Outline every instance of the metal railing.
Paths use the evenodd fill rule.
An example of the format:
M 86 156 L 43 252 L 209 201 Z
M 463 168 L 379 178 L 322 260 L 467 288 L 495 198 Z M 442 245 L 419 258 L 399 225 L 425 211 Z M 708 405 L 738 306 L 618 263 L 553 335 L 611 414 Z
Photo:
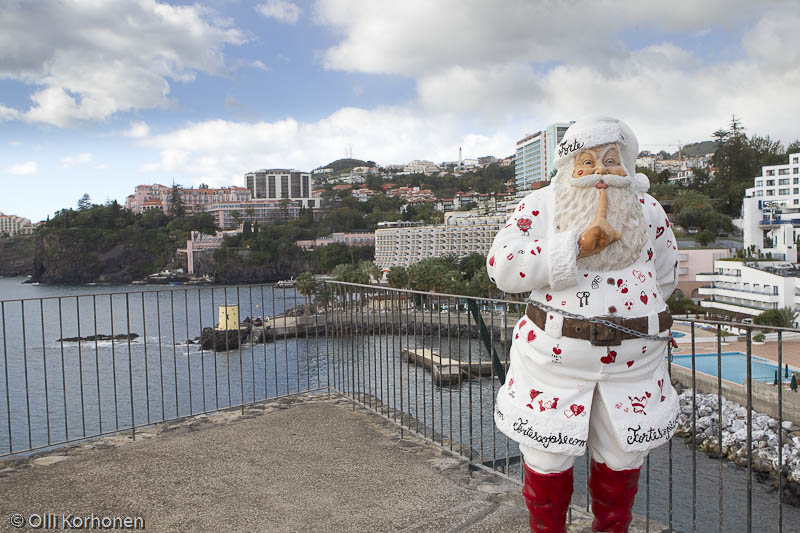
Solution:
M 135 439 L 136 428 L 233 407 L 241 407 L 267 399 L 315 390 L 327 390 L 328 380 L 321 362 L 325 355 L 324 325 L 320 316 L 287 316 L 284 311 L 302 306 L 305 299 L 293 289 L 259 286 L 207 287 L 104 293 L 0 301 L 0 330 L 2 334 L 0 384 L 0 456 L 29 452 L 130 429 Z M 245 322 L 231 333 L 216 328 L 219 306 L 236 306 Z
M 518 445 L 494 428 L 494 399 L 507 371 L 512 331 L 523 310 L 523 303 L 511 299 L 471 297 L 328 281 L 320 283 L 312 304 L 293 289 L 267 285 L 183 288 L 97 294 L 93 292 L 47 298 L 0 301 L 2 352 L 0 381 L 0 456 L 30 453 L 92 437 L 136 429 L 149 425 L 228 408 L 241 408 L 263 400 L 312 391 L 338 392 L 400 426 L 401 432 L 411 432 L 481 468 L 521 483 L 523 472 Z M 768 355 L 784 370 L 784 332 L 796 330 L 685 318 L 683 350 L 667 356 L 670 373 L 677 388 L 685 388 L 682 435 L 652 452 L 645 462 L 634 512 L 645 517 L 647 527 L 684 531 L 778 531 L 800 519 L 800 508 L 785 502 L 786 471 L 790 467 L 792 438 L 783 429 L 784 420 L 800 423 L 800 395 L 783 386 L 757 382 L 765 363 L 755 356 L 752 338 L 757 331 L 778 332 Z M 739 448 L 719 421 L 730 417 L 731 400 L 747 411 L 743 416 L 744 440 Z M 576 491 L 573 501 L 590 509 L 587 486 L 588 456 L 575 466 Z M 230 332 L 215 328 L 220 305 L 237 307 L 241 324 Z M 761 445 L 764 430 L 753 427 L 762 417 L 753 411 L 765 412 L 775 419 L 777 442 Z M 739 348 L 723 348 L 722 327 L 743 328 L 746 340 Z M 765 449 L 775 450 L 776 477 L 763 472 Z M 743 384 L 730 375 L 735 362 L 743 374 Z M 800 349 L 788 348 L 795 361 L 800 360 Z M 777 491 L 756 478 L 772 479 Z M 699 346 L 713 346 L 709 354 L 702 354 Z M 715 342 L 698 342 L 704 336 Z
M 474 467 L 491 470 L 521 484 L 523 473 L 518 445 L 495 428 L 493 418 L 495 397 L 507 365 L 513 329 L 523 310 L 521 301 L 471 297 L 334 282 L 328 283 L 333 359 L 332 387 L 410 432 L 470 461 Z M 784 445 L 793 443 L 781 427 L 789 414 L 795 423 L 800 422 L 800 393 L 785 391 L 785 386 L 757 382 L 755 371 L 766 364 L 753 354 L 752 336 L 759 331 L 778 332 L 775 367 L 784 370 L 784 332 L 796 330 L 700 319 L 686 319 L 684 348 L 674 355 L 668 348 L 668 368 L 676 388 L 684 390 L 686 416 L 681 435 L 650 453 L 643 468 L 635 511 L 645 517 L 646 529 L 677 531 L 783 531 L 784 524 L 800 521 L 800 509 L 784 501 L 784 473 L 772 477 L 775 487 L 753 480 L 768 474 L 754 471 L 761 448 L 754 448 L 754 409 L 770 412 L 777 421 L 777 471 L 785 472 L 788 462 Z M 722 423 L 705 425 L 710 420 L 724 420 L 723 409 L 729 408 L 735 400 L 745 409 L 745 439 L 737 451 Z M 590 509 L 590 500 L 586 486 L 589 456 L 575 466 L 576 493 L 573 500 Z M 741 327 L 746 333 L 741 355 L 723 349 L 722 327 Z M 715 337 L 711 354 L 700 354 L 697 339 L 705 334 Z M 743 384 L 730 375 L 734 362 L 745 369 Z M 449 379 L 448 367 L 458 367 L 460 377 Z M 491 360 L 497 356 L 504 372 L 496 372 Z M 736 453 L 739 466 L 728 460 L 725 452 Z M 785 394 L 791 394 L 793 402 L 785 402 Z M 469 308 L 482 310 L 479 318 Z M 704 449 L 713 450 L 711 455 L 697 452 Z M 712 365 L 698 363 L 706 359 L 712 360 Z

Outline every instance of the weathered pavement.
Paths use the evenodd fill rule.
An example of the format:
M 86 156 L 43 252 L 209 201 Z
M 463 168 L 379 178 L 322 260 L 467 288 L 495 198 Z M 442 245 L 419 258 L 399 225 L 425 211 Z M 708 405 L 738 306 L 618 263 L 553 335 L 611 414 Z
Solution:
M 136 441 L 122 434 L 26 458 L 0 461 L 0 531 L 24 531 L 28 528 L 14 529 L 9 520 L 12 514 L 53 513 L 60 522 L 62 513 L 142 517 L 147 531 L 481 531 L 528 532 L 527 516 L 518 485 L 487 472 L 468 468 L 467 462 L 406 433 L 402 440 L 397 426 L 340 396 L 308 395 L 267 401 L 246 410 L 244 417 L 239 410 L 203 415 L 138 431 Z M 576 509 L 570 531 L 588 531 L 589 518 Z

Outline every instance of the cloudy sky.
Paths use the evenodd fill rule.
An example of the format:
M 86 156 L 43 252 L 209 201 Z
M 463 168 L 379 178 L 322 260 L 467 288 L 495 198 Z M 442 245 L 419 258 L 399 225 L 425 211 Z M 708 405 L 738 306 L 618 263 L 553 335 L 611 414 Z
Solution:
M 787 143 L 799 137 L 800 88 L 800 2 L 723 0 L 684 1 L 482 0 L 209 0 L 204 3 L 146 0 L 4 0 L 0 18 L 0 211 L 39 220 L 89 194 L 96 203 L 123 198 L 141 183 L 243 185 L 243 173 L 259 168 L 286 167 L 310 170 L 347 154 L 389 165 L 414 159 L 455 160 L 461 146 L 465 157 L 512 155 L 516 140 L 553 122 L 606 113 L 629 121 L 646 149 L 707 139 L 736 113 L 750 133 L 768 134 Z

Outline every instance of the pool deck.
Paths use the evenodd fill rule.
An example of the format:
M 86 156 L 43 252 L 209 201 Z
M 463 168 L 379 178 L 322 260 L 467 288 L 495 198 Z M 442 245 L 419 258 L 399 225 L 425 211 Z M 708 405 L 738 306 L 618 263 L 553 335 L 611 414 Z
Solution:
M 791 367 L 800 368 L 800 340 L 783 341 L 782 357 L 781 364 L 789 364 Z M 762 345 L 752 345 L 752 354 L 778 363 L 778 345 L 777 341 L 769 341 Z M 744 341 L 737 341 L 722 344 L 722 352 L 736 352 L 747 353 L 747 343 Z M 717 352 L 716 342 L 695 342 L 695 349 L 696 353 L 700 354 Z M 687 343 L 680 342 L 678 350 L 672 352 L 677 355 L 685 355 L 691 353 L 691 346 Z

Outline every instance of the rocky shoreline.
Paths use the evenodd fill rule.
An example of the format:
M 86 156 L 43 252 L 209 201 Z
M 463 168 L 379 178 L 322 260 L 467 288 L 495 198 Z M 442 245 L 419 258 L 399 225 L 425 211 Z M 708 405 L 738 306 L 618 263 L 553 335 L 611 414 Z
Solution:
M 767 415 L 752 411 L 752 468 L 760 480 L 771 483 L 777 490 L 779 474 L 783 479 L 783 495 L 785 503 L 800 507 L 800 427 L 790 421 L 783 421 L 781 428 L 777 420 Z M 686 438 L 688 446 L 693 446 L 713 458 L 720 457 L 718 395 L 698 393 L 696 397 L 696 436 L 692 444 L 692 389 L 684 389 L 680 395 L 680 406 L 679 425 L 675 436 Z M 722 398 L 722 457 L 742 467 L 747 467 L 747 408 Z M 779 431 L 782 433 L 782 467 L 779 473 L 778 462 Z

